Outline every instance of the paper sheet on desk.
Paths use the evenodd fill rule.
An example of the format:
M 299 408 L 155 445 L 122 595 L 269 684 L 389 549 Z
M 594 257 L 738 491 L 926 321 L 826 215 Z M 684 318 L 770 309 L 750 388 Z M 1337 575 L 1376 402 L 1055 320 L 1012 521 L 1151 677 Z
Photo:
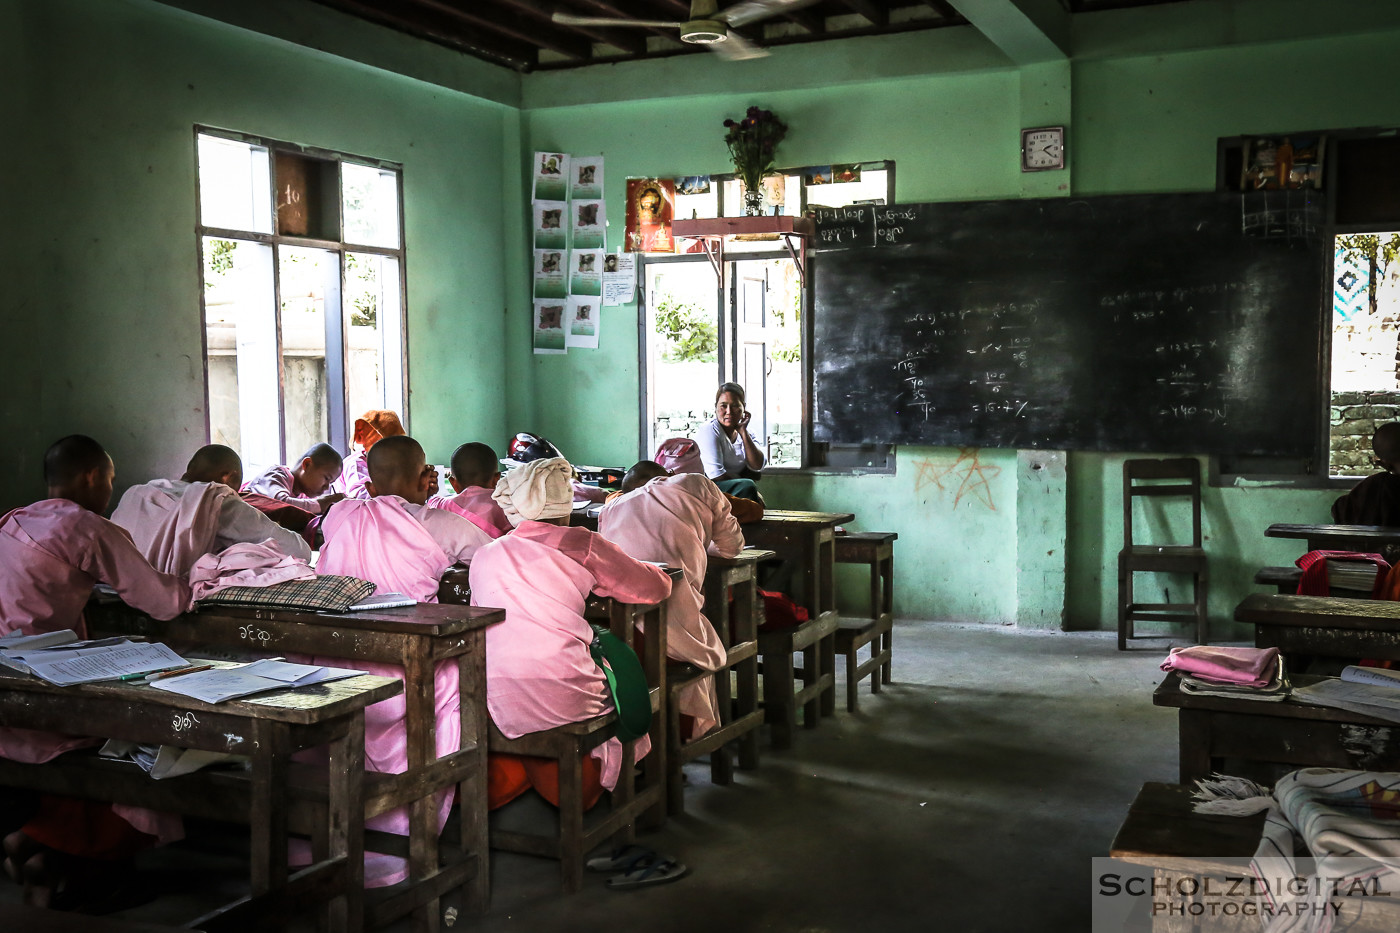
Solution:
M 90 644 L 84 647 L 50 649 L 37 653 L 26 654 L 23 661 L 35 675 L 53 685 L 66 686 L 120 679 L 126 675 L 147 673 L 185 665 L 185 661 L 168 647 L 159 643 L 135 643 L 123 641 L 117 644 Z
M 358 670 L 321 667 L 268 659 L 236 667 L 215 669 L 161 679 L 148 684 L 153 688 L 191 697 L 209 703 L 216 703 L 269 691 L 304 686 L 357 676 L 364 672 Z

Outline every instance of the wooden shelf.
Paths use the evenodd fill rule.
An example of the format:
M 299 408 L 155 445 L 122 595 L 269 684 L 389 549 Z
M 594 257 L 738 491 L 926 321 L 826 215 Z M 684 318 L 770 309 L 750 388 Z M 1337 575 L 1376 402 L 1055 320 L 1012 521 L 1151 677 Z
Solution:
M 677 219 L 672 221 L 672 234 L 676 237 L 703 237 L 762 234 L 781 234 L 811 236 L 816 231 L 813 218 L 779 215 L 775 216 L 747 216 L 683 220 Z

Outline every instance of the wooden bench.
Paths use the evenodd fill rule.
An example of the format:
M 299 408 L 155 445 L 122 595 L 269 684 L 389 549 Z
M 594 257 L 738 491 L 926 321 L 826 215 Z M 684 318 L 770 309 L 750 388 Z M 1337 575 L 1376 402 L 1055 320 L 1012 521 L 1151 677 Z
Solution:
M 758 766 L 758 730 L 763 722 L 763 712 L 758 708 L 757 629 L 762 617 L 762 604 L 757 595 L 757 564 L 774 557 L 772 552 L 746 548 L 734 559 L 709 555 L 704 585 L 704 612 L 726 648 L 725 664 L 715 673 L 672 661 L 668 666 L 668 717 L 667 792 L 669 813 L 674 816 L 684 812 L 683 764 L 709 754 L 712 782 L 721 786 L 732 783 L 733 763 L 730 752 L 731 745 L 737 748 L 739 767 L 750 770 Z M 686 743 L 681 743 L 678 696 L 683 687 L 712 678 L 718 699 L 720 724 L 699 739 Z
M 364 709 L 403 691 L 400 680 L 363 675 L 312 687 L 278 691 L 214 705 L 135 683 L 105 683 L 59 688 L 28 678 L 0 678 L 0 726 L 70 732 L 78 722 L 90 734 L 148 744 L 163 744 L 250 756 L 250 772 L 238 775 L 198 773 L 157 783 L 133 765 L 73 753 L 40 765 L 0 760 L 0 785 L 248 823 L 250 830 L 250 894 L 189 924 L 213 931 L 279 928 L 288 916 L 309 903 L 324 904 L 322 921 L 331 931 L 359 931 L 363 926 L 364 748 Z M 289 875 L 288 835 L 295 804 L 288 778 L 293 753 L 318 746 L 329 747 L 329 766 L 319 770 L 326 800 L 313 842 L 313 865 Z
M 855 520 L 855 514 L 780 510 L 768 510 L 760 521 L 744 526 L 745 539 L 750 546 L 770 550 L 797 568 L 793 599 L 809 611 L 809 621 L 795 628 L 759 632 L 759 639 L 765 718 L 772 728 L 774 748 L 790 748 L 799 705 L 804 709 L 804 727 L 816 728 L 821 717 L 835 713 L 835 635 L 839 622 L 835 597 L 835 525 Z M 799 651 L 803 656 L 802 668 L 795 668 L 793 657 Z M 803 685 L 800 691 L 794 688 L 799 679 Z
M 585 822 L 581 771 L 583 757 L 615 736 L 617 716 L 614 710 L 584 722 L 572 723 L 510 739 L 503 735 L 492 723 L 489 727 L 489 747 L 492 752 L 555 759 L 559 770 L 558 827 L 554 833 L 542 834 L 492 829 L 490 842 L 497 849 L 559 859 L 563 893 L 574 893 L 582 887 L 585 855 L 606 840 L 617 846 L 634 841 L 637 822 L 654 829 L 664 824 L 666 816 L 667 718 L 665 711 L 667 685 L 665 605 L 626 604 L 610 598 L 592 597 L 588 603 L 584 617 L 607 626 L 614 635 L 638 650 L 648 683 L 652 711 L 651 750 L 641 762 L 643 785 L 639 791 L 635 783 L 634 742 L 625 743 L 618 783 L 611 793 L 607 812 Z M 680 570 L 670 570 L 673 586 L 679 581 Z M 646 638 L 638 639 L 638 622 L 645 626 Z
M 1262 929 L 1261 917 L 1240 909 L 1251 890 L 1248 864 L 1261 842 L 1265 814 L 1239 817 L 1194 813 L 1190 787 L 1163 783 L 1144 783 L 1110 846 L 1110 857 L 1153 870 L 1151 901 L 1160 906 L 1151 919 L 1151 929 L 1163 933 L 1184 933 L 1191 930 L 1241 931 Z M 1332 897 L 1339 910 L 1334 929 L 1370 933 L 1391 933 L 1400 927 L 1400 908 L 1391 897 Z M 1192 916 L 1191 902 L 1200 903 L 1200 919 Z M 1207 879 L 1219 879 L 1219 883 L 1206 885 Z
M 1400 769 L 1400 732 L 1395 723 L 1340 709 L 1287 700 L 1272 702 L 1184 694 L 1179 690 L 1179 675 L 1170 673 L 1153 692 L 1153 705 L 1179 709 L 1179 780 L 1186 785 L 1213 773 L 1225 770 L 1224 759 L 1236 759 L 1227 772 L 1254 778 L 1271 784 L 1282 771 L 1305 767 L 1328 767 L 1384 771 Z M 1291 679 L 1296 687 L 1308 686 L 1323 678 L 1295 674 Z
M 869 566 L 869 617 L 861 619 L 842 618 L 836 634 L 836 651 L 845 658 L 847 705 L 848 712 L 858 712 L 859 682 L 867 676 L 871 677 L 870 687 L 872 694 L 879 694 L 882 685 L 891 683 L 893 607 L 893 542 L 898 538 L 897 533 L 883 532 L 849 532 L 835 537 L 835 562 L 863 564 Z M 863 663 L 858 663 L 858 651 L 870 644 L 870 657 Z
M 1366 658 L 1400 661 L 1400 601 L 1269 594 L 1256 593 L 1246 597 L 1235 609 L 1235 620 L 1254 625 L 1257 647 L 1276 647 L 1289 658 L 1308 656 L 1355 659 Z
M 1265 532 L 1266 537 L 1297 539 L 1306 541 L 1306 550 L 1335 550 L 1385 554 L 1388 548 L 1393 553 L 1396 548 L 1400 548 L 1400 527 L 1361 525 L 1274 523 Z
M 154 620 L 114 599 L 96 599 L 87 606 L 88 626 L 93 633 L 138 635 L 171 643 L 189 641 L 261 652 L 294 653 L 401 665 L 404 671 L 408 766 L 404 773 L 372 777 L 366 803 L 366 819 L 404 805 L 411 809 L 407 852 L 400 852 L 402 841 L 389 834 L 375 834 L 374 850 L 408 857 L 410 877 L 399 885 L 371 892 L 367 920 L 372 929 L 412 912 L 417 933 L 439 929 L 441 896 L 462 887 L 468 908 L 480 914 L 490 904 L 486 775 L 485 628 L 504 619 L 504 611 L 467 606 L 421 604 L 411 607 L 341 614 L 239 607 L 211 607 L 164 622 Z M 450 756 L 437 758 L 434 670 L 440 661 L 456 661 L 461 695 L 461 749 Z M 437 793 L 456 786 L 460 813 L 459 845 L 454 853 L 439 845 Z
M 1275 586 L 1279 595 L 1296 595 L 1299 582 L 1302 576 L 1302 570 L 1296 566 L 1263 567 L 1254 575 L 1254 583 L 1265 586 Z M 1356 590 L 1334 586 L 1330 590 L 1330 595 L 1339 597 L 1369 599 L 1371 595 L 1371 590 Z

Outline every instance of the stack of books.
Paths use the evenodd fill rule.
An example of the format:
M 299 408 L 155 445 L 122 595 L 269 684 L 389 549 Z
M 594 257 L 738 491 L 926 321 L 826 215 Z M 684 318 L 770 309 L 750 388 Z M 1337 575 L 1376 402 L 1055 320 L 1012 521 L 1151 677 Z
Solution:
M 1283 656 L 1279 655 L 1268 683 L 1262 686 L 1255 686 L 1235 683 L 1184 673 L 1180 675 L 1180 692 L 1193 695 L 1225 697 L 1270 702 L 1282 701 L 1289 696 L 1291 688 L 1285 669 Z

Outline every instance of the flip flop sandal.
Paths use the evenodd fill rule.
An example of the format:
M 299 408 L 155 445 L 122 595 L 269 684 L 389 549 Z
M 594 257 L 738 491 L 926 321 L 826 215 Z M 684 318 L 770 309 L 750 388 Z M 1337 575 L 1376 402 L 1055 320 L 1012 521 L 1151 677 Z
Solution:
M 667 856 L 655 856 L 651 858 L 640 861 L 625 872 L 608 879 L 606 886 L 615 890 L 624 890 L 673 882 L 688 874 L 688 867 Z
M 628 871 L 640 859 L 650 856 L 654 857 L 656 853 L 649 848 L 636 844 L 629 844 L 613 849 L 609 855 L 593 857 L 584 864 L 589 871 L 601 872 Z

